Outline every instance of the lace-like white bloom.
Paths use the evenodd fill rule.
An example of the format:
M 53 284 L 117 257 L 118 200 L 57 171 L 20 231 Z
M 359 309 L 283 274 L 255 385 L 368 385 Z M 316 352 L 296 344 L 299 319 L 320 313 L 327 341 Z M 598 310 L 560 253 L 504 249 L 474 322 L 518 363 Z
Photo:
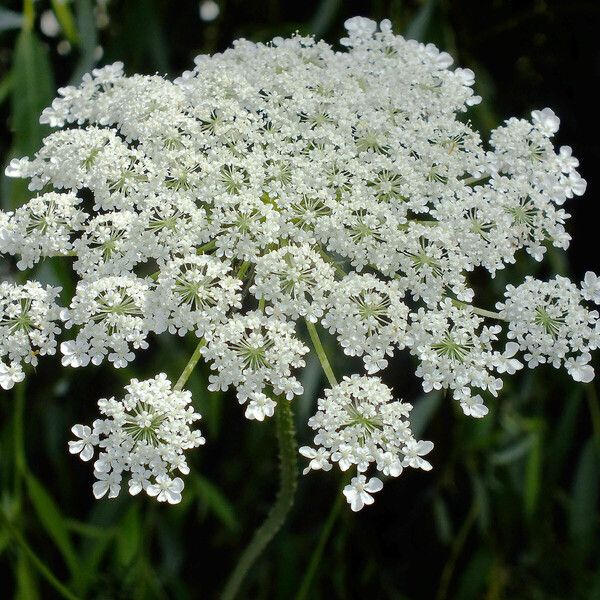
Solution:
M 146 340 L 149 331 L 145 319 L 146 305 L 149 286 L 144 281 L 133 277 L 107 277 L 94 281 L 81 281 L 69 308 L 62 311 L 61 315 L 67 329 L 76 326 L 80 326 L 75 340 L 61 343 L 62 365 L 75 367 L 86 366 L 90 361 L 96 365 L 100 364 L 106 357 L 117 368 L 125 367 L 134 357 L 131 347 L 144 349 L 148 347 Z
M 466 401 L 471 395 L 472 387 L 488 391 L 495 396 L 502 386 L 502 380 L 496 377 L 494 373 L 498 357 L 498 352 L 493 350 L 492 345 L 501 330 L 499 325 L 483 326 L 483 318 L 475 314 L 469 306 L 456 307 L 449 299 L 442 303 L 437 311 L 420 309 L 413 315 L 410 330 L 410 350 L 420 361 L 416 374 L 423 379 L 423 388 L 426 392 L 443 389 L 451 389 L 455 398 L 460 401 Z
M 102 399 L 97 403 L 104 418 L 94 421 L 93 428 L 76 424 L 71 430 L 78 439 L 68 444 L 71 453 L 80 455 L 82 460 L 89 461 L 97 450 L 99 454 L 94 464 L 94 473 L 97 480 L 92 487 L 95 497 L 100 498 L 107 494 L 110 499 L 116 497 L 119 493 L 125 474 L 129 473 L 128 486 L 130 494 L 135 495 L 142 491 L 159 500 L 174 504 L 179 502 L 184 485 L 182 479 L 174 473 L 188 474 L 189 470 L 184 452 L 206 443 L 200 431 L 191 429 L 192 424 L 201 418 L 191 406 L 191 393 L 187 391 L 175 391 L 164 373 L 153 378 L 145 381 L 132 380 L 125 388 L 126 394 L 123 400 Z
M 345 353 L 351 356 L 363 356 L 368 373 L 374 373 L 387 367 L 387 356 L 392 356 L 395 349 L 405 348 L 408 308 L 403 301 L 403 294 L 397 281 L 384 282 L 369 274 L 360 275 L 350 274 L 335 287 L 330 297 L 327 313 L 322 323 L 331 333 L 335 333 Z
M 0 235 L 0 252 L 21 256 L 17 264 L 19 269 L 29 269 L 43 257 L 65 254 L 69 254 L 73 249 L 72 240 L 75 234 L 82 229 L 87 215 L 78 207 L 82 200 L 72 193 L 62 194 L 52 192 L 34 198 L 19 208 L 13 213 L 8 213 L 8 220 L 2 228 Z
M 217 373 L 210 376 L 209 390 L 226 390 L 231 386 L 235 386 L 239 400 L 253 399 L 252 394 L 261 393 L 270 385 L 276 394 L 283 394 L 290 400 L 296 395 L 303 394 L 303 388 L 292 371 L 305 365 L 303 357 L 309 350 L 295 335 L 293 324 L 273 316 L 267 317 L 256 311 L 243 316 L 233 318 L 224 324 L 216 327 L 206 347 L 201 350 L 204 356 L 211 364 L 211 368 Z
M 374 464 L 377 471 L 387 476 L 398 477 L 406 465 L 427 470 L 432 466 L 420 457 L 434 448 L 432 442 L 417 442 L 413 437 L 408 419 L 412 405 L 394 400 L 390 389 L 377 378 L 353 375 L 332 388 L 325 391 L 325 396 L 318 401 L 318 411 L 309 421 L 309 425 L 318 432 L 313 441 L 318 448 L 302 447 L 300 453 L 311 460 L 304 472 L 314 469 L 330 470 L 332 463 L 337 463 L 341 470 L 345 471 L 353 467 L 361 474 Z M 363 504 L 372 504 L 359 493 L 362 489 L 368 491 L 379 491 L 381 487 L 371 490 L 361 487 L 366 481 L 363 475 L 359 475 L 344 492 L 353 510 L 359 510 Z M 380 481 L 374 477 L 371 482 Z M 349 496 L 345 491 L 350 490 Z
M 592 379 L 591 351 L 598 347 L 598 315 L 582 301 L 600 302 L 599 278 L 588 272 L 579 287 L 561 278 L 545 283 L 528 278 L 522 286 L 509 287 L 499 314 L 478 307 L 469 272 L 494 275 L 519 260 L 524 251 L 541 261 L 548 247 L 568 248 L 566 200 L 583 194 L 586 188 L 570 146 L 553 146 L 561 121 L 549 107 L 533 111 L 528 119 L 509 118 L 484 141 L 464 113 L 481 100 L 473 91 L 474 72 L 453 67 L 449 54 L 393 33 L 389 20 L 348 19 L 341 51 L 311 37 L 276 38 L 267 44 L 239 40 L 223 54 L 196 57 L 194 67 L 172 82 L 161 76 L 125 75 L 121 62 L 91 71 L 78 86 L 66 86 L 40 119 L 54 129 L 34 156 L 12 159 L 5 174 L 28 179 L 34 198 L 12 212 L 0 212 L 0 253 L 16 257 L 18 267 L 26 270 L 48 256 L 63 256 L 75 269 L 76 292 L 60 315 L 76 335 L 61 344 L 62 364 L 77 367 L 109 361 L 117 368 L 127 365 L 152 332 L 199 336 L 203 357 L 211 363 L 210 390 L 234 389 L 249 419 L 262 420 L 274 415 L 278 394 L 290 400 L 303 392 L 299 375 L 308 349 L 301 340 L 304 319 L 330 382 L 335 380 L 324 358 L 317 330 L 328 328 L 346 354 L 361 357 L 369 375 L 385 369 L 394 353 L 406 347 L 419 361 L 417 372 L 426 391 L 449 389 L 466 414 L 480 419 L 487 411 L 483 397 L 497 394 L 503 384 L 499 375 L 511 375 L 524 366 L 546 362 L 565 367 L 578 382 Z M 380 481 L 362 474 L 371 465 L 386 476 L 398 476 L 403 467 L 432 468 L 424 458 L 432 444 L 412 439 L 407 420 L 409 405 L 392 401 L 390 390 L 375 378 L 353 376 L 327 392 L 311 422 L 318 430 L 316 446 L 301 449 L 311 469 L 356 468 L 358 473 L 346 493 L 353 509 L 370 503 Z M 58 329 L 55 291 L 33 284 L 0 287 L 0 386 L 8 389 L 24 377 L 22 363 L 54 351 Z M 110 437 L 113 468 L 97 462 L 96 495 L 118 495 L 123 465 L 132 467 L 134 492 L 144 489 L 160 501 L 178 502 L 183 485 L 170 469 L 155 471 L 153 444 L 142 461 L 128 434 Z M 71 449 L 85 457 L 108 438 L 101 429 L 77 428 Z M 174 408 L 161 405 L 166 424 L 178 415 L 180 392 L 172 392 Z M 165 399 L 164 383 L 157 382 L 160 397 Z
M 591 359 L 590 350 L 595 350 L 600 344 L 600 324 L 598 312 L 588 310 L 582 303 L 582 293 L 575 284 L 563 277 L 558 276 L 547 282 L 543 282 L 528 276 L 524 283 L 517 287 L 511 285 L 507 286 L 505 302 L 496 304 L 500 313 L 508 322 L 508 337 L 514 341 L 524 353 L 524 358 L 530 368 L 546 362 L 557 368 L 564 364 L 575 381 L 588 382 L 594 378 L 594 368 L 588 364 Z
M 24 378 L 22 362 L 37 366 L 39 355 L 53 355 L 56 351 L 56 336 L 61 332 L 58 323 L 60 310 L 56 302 L 60 289 L 49 286 L 44 287 L 38 282 L 30 281 L 22 285 L 0 282 L 0 386 L 4 389 L 9 389 Z
M 265 255 L 256 261 L 254 284 L 250 290 L 257 298 L 266 300 L 272 304 L 267 312 L 278 312 L 292 318 L 305 317 L 314 324 L 323 314 L 329 293 L 334 283 L 334 268 L 328 264 L 313 250 L 307 246 L 288 246 Z
M 213 256 L 204 256 L 191 255 L 174 259 L 163 267 L 158 278 L 158 284 L 151 300 L 154 304 L 151 308 L 153 328 L 158 333 L 168 328 L 169 332 L 182 336 L 191 330 L 199 337 L 210 334 L 215 325 L 225 321 L 231 308 L 241 309 L 241 281 L 230 275 L 231 267 L 226 263 Z

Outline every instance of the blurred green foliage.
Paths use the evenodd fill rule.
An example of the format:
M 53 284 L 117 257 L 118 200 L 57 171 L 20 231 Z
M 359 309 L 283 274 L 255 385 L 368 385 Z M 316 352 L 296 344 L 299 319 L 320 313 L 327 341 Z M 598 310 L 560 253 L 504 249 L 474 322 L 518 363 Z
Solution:
M 291 520 L 253 571 L 243 598 L 382 598 L 412 600 L 527 600 L 600 599 L 600 509 L 600 410 L 597 387 L 577 385 L 548 367 L 509 380 L 486 420 L 476 421 L 457 416 L 454 404 L 439 394 L 421 395 L 409 361 L 400 357 L 387 377 L 399 395 L 414 402 L 414 429 L 436 441 L 431 474 L 408 474 L 388 484 L 374 506 L 356 516 L 345 509 L 339 491 L 343 477 L 318 473 L 302 480 Z M 232 396 L 206 392 L 206 370 L 199 367 L 189 381 L 209 443 L 191 457 L 192 469 L 181 506 L 162 507 L 141 498 L 93 501 L 90 470 L 65 451 L 71 424 L 93 420 L 97 398 L 117 394 L 127 380 L 163 370 L 176 378 L 194 343 L 160 338 L 132 367 L 120 371 L 98 368 L 63 370 L 55 358 L 46 359 L 27 383 L 0 397 L 0 597 L 27 600 L 58 597 L 106 599 L 215 598 L 235 560 L 271 504 L 278 483 L 274 423 L 247 423 Z M 191 66 L 194 54 L 221 50 L 240 35 L 259 41 L 298 30 L 336 41 L 345 18 L 354 14 L 393 19 L 395 28 L 414 38 L 438 44 L 476 72 L 478 91 L 486 101 L 469 116 L 484 132 L 499 123 L 501 117 L 551 104 L 563 118 L 563 143 L 571 143 L 583 160 L 583 174 L 593 181 L 598 149 L 597 136 L 585 127 L 592 100 L 582 81 L 582 73 L 597 79 L 600 62 L 595 40 L 599 25 L 597 4 L 593 2 L 406 0 L 343 1 L 219 0 L 220 15 L 208 22 L 200 18 L 201 3 L 189 0 L 73 0 L 7 1 L 0 7 L 0 156 L 3 161 L 36 151 L 45 132 L 37 117 L 54 96 L 56 86 L 76 81 L 96 64 L 123 59 L 128 72 L 175 74 Z M 590 251 L 598 208 L 584 208 L 585 199 L 574 211 L 572 263 L 578 276 L 585 267 L 598 269 L 598 256 Z M 322 385 L 318 364 L 309 363 L 305 376 L 306 395 L 295 404 L 301 442 L 310 437 L 305 424 Z M 37 277 L 72 289 L 71 274 L 59 261 L 49 260 L 38 269 Z M 1 207 L 12 208 L 28 197 L 26 186 L 3 177 L 0 188 Z M 503 273 L 481 290 L 482 305 L 491 304 L 508 280 Z M 510 277 L 544 270 L 522 256 Z M 551 269 L 564 274 L 569 270 L 564 255 L 551 254 Z M 22 277 L 4 260 L 0 275 Z M 339 373 L 350 369 L 343 357 L 336 357 Z M 586 200 L 594 202 L 592 184 Z

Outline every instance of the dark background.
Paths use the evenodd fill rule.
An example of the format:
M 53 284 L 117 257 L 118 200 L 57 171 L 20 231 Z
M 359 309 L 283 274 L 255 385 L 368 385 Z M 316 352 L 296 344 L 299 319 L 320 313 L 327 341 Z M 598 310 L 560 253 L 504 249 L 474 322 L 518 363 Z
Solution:
M 600 510 L 600 409 L 596 383 L 582 386 L 548 366 L 510 379 L 482 422 L 460 416 L 451 400 L 434 395 L 422 396 L 410 362 L 400 356 L 384 376 L 399 396 L 415 404 L 415 427 L 435 443 L 432 473 L 412 472 L 387 483 L 374 506 L 355 515 L 337 501 L 342 478 L 334 471 L 301 478 L 296 504 L 287 525 L 251 573 L 244 598 L 339 598 L 534 600 L 600 599 Z M 485 133 L 510 116 L 528 117 L 531 110 L 551 106 L 562 119 L 557 143 L 571 145 L 589 185 L 585 197 L 568 202 L 573 241 L 568 254 L 552 252 L 541 267 L 521 254 L 516 266 L 479 290 L 482 305 L 492 307 L 507 281 L 518 281 L 529 271 L 541 276 L 557 271 L 580 279 L 587 270 L 600 271 L 600 254 L 597 250 L 599 167 L 598 110 L 600 5 L 593 1 L 339 1 L 228 0 L 219 2 L 220 15 L 208 24 L 200 19 L 198 1 L 129 0 L 95 4 L 89 0 L 35 2 L 35 26 L 30 34 L 11 27 L 7 9 L 21 13 L 21 2 L 0 2 L 0 160 L 34 152 L 45 130 L 36 125 L 39 112 L 52 98 L 55 90 L 94 66 L 102 46 L 101 64 L 122 59 L 128 72 L 177 74 L 192 67 L 195 54 L 224 50 L 237 36 L 262 41 L 298 30 L 335 42 L 343 33 L 343 20 L 356 14 L 393 21 L 395 30 L 450 51 L 458 65 L 473 68 L 483 102 L 469 117 Z M 183 504 L 173 508 L 123 494 L 116 501 L 93 501 L 91 468 L 65 452 L 71 424 L 94 420 L 96 399 L 117 393 L 132 376 L 150 376 L 162 369 L 176 378 L 193 346 L 161 338 L 128 370 L 99 369 L 65 370 L 56 358 L 45 360 L 24 387 L 0 394 L 0 508 L 11 522 L 10 530 L 0 524 L 0 598 L 34 599 L 60 597 L 42 574 L 37 559 L 81 598 L 215 598 L 246 542 L 267 511 L 277 488 L 277 462 L 273 423 L 248 423 L 232 396 L 206 393 L 206 371 L 199 368 L 190 381 L 208 444 L 193 454 Z M 318 368 L 310 363 L 304 383 L 308 393 L 296 405 L 300 441 L 310 438 L 306 423 L 321 385 Z M 4 209 L 25 199 L 25 189 L 3 180 L 0 197 Z M 37 276 L 69 285 L 70 276 L 60 264 L 49 261 Z M 39 17 L 54 9 L 63 31 L 51 37 Z M 357 366 L 337 356 L 336 371 L 348 373 Z M 0 267 L 3 278 L 13 266 L 4 260 Z

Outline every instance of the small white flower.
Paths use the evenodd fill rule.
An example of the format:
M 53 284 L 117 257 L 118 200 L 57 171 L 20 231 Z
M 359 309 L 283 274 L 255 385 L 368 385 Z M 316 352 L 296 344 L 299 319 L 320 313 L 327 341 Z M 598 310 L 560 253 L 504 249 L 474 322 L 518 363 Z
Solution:
M 108 493 L 108 498 L 114 498 L 118 496 L 120 490 L 121 474 L 115 471 L 109 472 L 95 471 L 94 474 L 98 481 L 93 484 L 93 494 L 96 499 L 100 499 Z
M 320 470 L 327 471 L 331 470 L 332 466 L 328 459 L 330 455 L 324 448 L 320 448 L 316 449 L 308 446 L 304 446 L 299 449 L 299 453 L 310 460 L 309 465 L 303 470 L 303 474 L 307 474 L 310 470 Z
M 465 415 L 470 416 L 477 418 L 481 418 L 488 414 L 489 410 L 484 404 L 482 399 L 480 395 L 475 395 L 461 400 L 460 405 Z
M 5 390 L 10 390 L 15 384 L 24 380 L 25 374 L 21 366 L 18 364 L 7 365 L 0 361 L 0 386 Z
M 585 273 L 583 282 L 581 284 L 582 295 L 584 299 L 591 301 L 600 306 L 600 278 L 594 272 L 589 271 Z
M 99 440 L 98 435 L 92 433 L 92 429 L 88 426 L 78 425 L 72 426 L 71 431 L 79 440 L 69 442 L 69 452 L 72 454 L 79 454 L 81 459 L 87 462 L 94 456 L 94 446 L 97 445 Z
M 77 368 L 87 366 L 90 361 L 90 355 L 88 354 L 90 350 L 89 344 L 83 340 L 71 341 L 61 342 L 60 349 L 62 355 L 61 362 L 63 366 L 69 366 Z
M 535 126 L 547 137 L 551 137 L 559 130 L 560 120 L 551 108 L 543 108 L 545 109 L 532 111 L 532 120 Z
M 276 406 L 276 402 L 264 394 L 259 392 L 251 394 L 245 413 L 245 417 L 251 420 L 263 421 L 267 417 L 272 417 Z
M 381 480 L 375 477 L 370 478 L 368 481 L 364 475 L 359 475 L 351 479 L 351 483 L 344 488 L 343 492 L 353 512 L 358 512 L 366 505 L 370 505 L 374 503 L 374 498 L 370 495 L 377 492 L 383 488 L 383 484 Z
M 501 355 L 496 356 L 494 363 L 498 373 L 506 373 L 512 376 L 518 370 L 523 369 L 523 364 L 518 359 L 514 358 L 516 353 L 518 352 L 520 348 L 518 344 L 514 342 L 508 342 L 505 347 L 505 352 Z
M 431 441 L 417 441 L 411 438 L 402 450 L 405 456 L 402 465 L 404 467 L 409 466 L 415 468 L 420 468 L 426 471 L 432 470 L 432 465 L 422 457 L 428 454 L 432 450 L 434 446 Z
M 155 484 L 151 484 L 147 486 L 146 491 L 149 496 L 156 497 L 159 502 L 167 502 L 170 504 L 176 504 L 180 502 L 182 498 L 181 493 L 184 487 L 184 483 L 182 479 L 178 477 L 172 479 L 165 475 L 157 477 Z
M 586 352 L 575 358 L 569 358 L 564 362 L 568 372 L 575 381 L 583 383 L 590 383 L 595 378 L 595 373 L 593 367 L 588 363 L 591 361 L 591 357 L 590 353 Z

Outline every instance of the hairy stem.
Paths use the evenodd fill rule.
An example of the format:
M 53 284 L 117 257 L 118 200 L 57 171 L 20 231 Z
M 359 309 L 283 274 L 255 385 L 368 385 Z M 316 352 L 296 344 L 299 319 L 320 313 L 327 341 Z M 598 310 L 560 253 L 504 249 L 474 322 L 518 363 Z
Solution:
M 174 391 L 178 391 L 182 390 L 194 369 L 199 360 L 201 356 L 201 351 L 205 344 L 206 343 L 204 339 L 201 339 L 181 374 L 174 387 Z
M 292 506 L 297 485 L 297 447 L 291 403 L 281 395 L 277 398 L 276 419 L 280 464 L 280 486 L 275 503 L 272 507 L 266 519 L 255 532 L 250 542 L 243 552 L 235 568 L 228 579 L 222 595 L 222 600 L 232 600 L 236 597 L 247 574 L 258 558 L 282 526 L 288 513 Z
M 314 324 L 307 320 L 306 321 L 306 325 L 313 345 L 324 372 L 330 385 L 333 386 L 337 385 L 337 380 L 331 366 L 319 336 L 316 328 Z

